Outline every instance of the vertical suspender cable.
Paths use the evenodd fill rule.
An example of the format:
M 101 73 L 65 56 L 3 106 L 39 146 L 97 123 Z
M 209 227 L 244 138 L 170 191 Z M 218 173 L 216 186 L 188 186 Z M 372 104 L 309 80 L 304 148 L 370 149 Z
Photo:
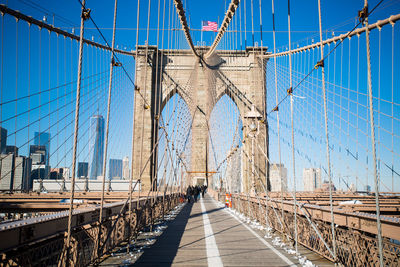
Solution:
M 279 166 L 279 176 L 281 180 L 281 210 L 282 222 L 284 222 L 283 198 L 283 185 L 284 187 L 283 182 L 281 171 L 282 167 L 281 166 L 282 162 L 281 161 L 281 157 L 280 136 L 280 124 L 279 109 L 276 109 L 277 125 L 278 148 Z M 272 18 L 273 34 L 274 64 L 275 86 L 276 99 L 276 103 L 277 107 L 279 103 L 278 96 L 278 90 L 277 73 L 276 52 L 276 41 L 275 22 L 274 1 L 275 0 L 272 0 Z M 282 226 L 283 228 L 283 223 Z
M 252 24 L 251 22 L 252 26 L 252 42 L 253 50 L 255 45 L 254 40 L 254 24 L 253 9 L 253 0 L 251 0 L 251 20 Z
M 104 149 L 103 163 L 102 176 L 102 190 L 100 207 L 99 222 L 99 239 L 97 243 L 98 249 L 100 245 L 101 231 L 101 227 L 103 216 L 104 197 L 106 172 L 107 162 L 108 139 L 109 133 L 109 127 L 110 111 L 112 91 L 112 84 L 113 68 L 115 64 L 114 56 L 115 34 L 116 21 L 117 11 L 117 4 L 118 0 L 115 0 L 114 5 L 113 31 L 112 41 L 111 48 L 110 69 L 109 76 L 108 95 L 107 108 L 107 112 L 106 131 Z M 100 251 L 98 251 L 98 256 L 101 256 Z
M 244 0 L 244 35 L 245 43 L 244 48 L 246 51 L 247 43 L 247 28 L 246 13 L 246 0 Z
M 158 149 L 160 146 L 158 141 L 157 144 L 157 151 L 155 159 L 157 160 L 157 164 L 153 165 L 157 167 L 154 173 L 157 181 L 155 185 L 157 189 L 156 199 L 158 199 L 159 190 L 159 186 L 160 182 L 158 182 L 158 173 L 159 167 L 158 160 L 159 155 L 158 154 Z M 161 101 L 158 101 L 158 105 L 157 106 L 158 110 L 156 115 L 154 119 L 158 121 L 155 123 L 155 127 L 159 127 L 160 118 L 161 114 Z M 160 66 L 160 71 L 158 74 L 158 67 L 157 70 L 156 81 L 160 82 L 162 77 L 162 73 L 163 57 L 162 51 L 160 51 L 161 59 Z M 164 0 L 163 11 L 163 27 L 161 37 L 161 49 L 163 46 L 164 29 L 165 9 L 165 3 L 166 1 Z M 157 45 L 158 47 L 159 39 L 159 29 L 160 25 L 158 21 L 157 24 Z M 154 136 L 154 140 L 158 140 L 158 131 L 156 137 L 155 132 L 154 130 L 153 134 Z M 164 218 L 164 200 L 162 204 L 162 208 L 163 220 Z M 160 89 L 160 95 L 162 91 L 162 84 L 161 83 L 159 87 Z M 159 9 L 158 14 L 160 14 L 160 1 L 159 4 Z M 157 67 L 158 65 L 158 56 L 157 58 Z
M 48 88 L 51 88 L 51 44 L 51 31 L 48 31 L 48 75 Z M 51 106 L 49 103 L 48 114 L 48 121 L 49 125 L 48 128 L 50 132 L 51 124 L 51 115 L 50 117 L 51 111 Z M 46 160 L 46 164 L 49 165 L 50 165 L 50 151 L 47 151 Z M 50 147 L 50 135 L 47 141 L 46 139 L 46 141 L 45 145 L 49 145 L 47 146 Z M 50 170 L 47 174 L 46 179 L 50 178 Z M 48 100 L 50 104 L 51 98 L 51 94 L 49 94 L 49 98 Z
M 394 104 L 394 29 L 394 23 L 392 23 L 392 48 L 391 55 L 392 53 L 391 62 L 391 99 Z M 391 144 L 393 149 L 394 145 L 394 106 L 392 103 L 391 107 L 392 121 L 391 119 L 392 138 L 392 142 Z M 392 166 L 391 170 L 392 182 L 392 190 L 394 190 L 394 151 L 392 151 Z
M 161 46 L 162 50 L 164 47 L 164 34 L 165 18 L 166 4 L 166 0 L 164 0 L 163 5 L 163 16 L 162 29 Z M 165 192 L 162 196 L 162 220 L 164 220 L 165 210 Z M 158 116 L 158 120 L 157 127 L 159 127 L 160 119 L 162 115 L 161 104 L 161 100 L 160 103 Z M 162 81 L 162 75 L 163 77 L 162 69 L 161 69 L 159 75 L 159 81 Z M 161 54 L 161 68 L 163 67 L 163 51 Z M 158 195 L 158 190 L 163 188 L 159 188 L 162 186 L 158 186 L 157 189 L 157 197 Z M 162 182 L 164 178 L 162 177 L 161 181 L 160 181 L 159 185 L 163 184 Z M 161 93 L 162 91 L 162 85 L 161 83 L 160 87 Z M 157 180 L 158 178 L 158 169 L 160 168 L 157 168 Z M 166 153 L 165 151 L 164 155 L 164 157 Z M 160 147 L 159 144 L 158 147 Z
M 144 94 L 142 98 L 143 98 L 143 108 L 146 107 L 147 87 L 147 68 L 148 62 L 147 64 L 148 57 L 149 37 L 150 18 L 151 10 L 151 0 L 149 0 L 148 3 L 148 8 L 147 31 L 146 44 L 145 53 L 144 72 Z M 143 156 L 144 136 L 144 128 L 146 127 L 142 127 L 141 136 L 140 158 L 139 165 L 139 169 L 141 170 L 143 166 Z M 142 115 L 142 125 L 144 125 L 145 117 L 145 113 L 143 110 Z M 141 187 L 140 186 L 139 191 L 141 191 Z M 148 189 L 151 190 L 151 188 Z
M 1 66 L 0 83 L 0 100 L 2 104 L 3 102 L 3 92 L 4 72 L 4 13 L 1 13 L 2 20 L 1 23 L 1 63 L 0 68 Z M 1 105 L 0 108 L 0 121 L 3 121 L 2 120 L 3 109 L 3 105 Z M 0 171 L 1 173 L 2 161 L 2 157 L 0 157 Z M 29 43 L 31 39 L 30 36 L 31 31 L 29 29 Z M 0 173 L 0 179 L 4 178 L 3 177 L 2 178 Z M 0 133 L 0 142 L 1 140 L 1 135 Z M 29 89 L 30 87 L 30 82 L 29 84 Z M 1 126 L 1 122 L 0 123 L 0 127 Z M 29 52 L 30 54 L 30 49 Z
M 288 0 L 288 25 L 289 55 L 288 53 L 289 59 L 289 74 L 290 88 L 288 89 L 290 96 L 291 121 L 291 125 L 292 131 L 291 129 L 292 143 L 292 157 L 293 178 L 294 200 L 294 220 L 295 246 L 296 254 L 298 251 L 298 244 L 297 221 L 297 208 L 296 189 L 296 185 L 295 162 L 295 155 L 294 132 L 294 122 L 293 103 L 292 84 L 292 59 L 291 54 L 292 56 L 291 47 L 291 36 L 290 13 L 290 0 Z
M 31 24 L 29 24 L 28 37 L 28 45 L 29 49 L 28 54 L 28 95 L 32 94 L 31 93 Z M 28 114 L 28 124 L 27 135 L 27 139 L 30 140 L 30 126 L 29 128 L 30 122 L 30 117 L 31 115 L 29 111 Z M 29 96 L 28 101 L 28 110 L 32 109 L 31 108 L 31 99 Z M 27 192 L 30 184 L 25 184 L 27 185 L 26 190 Z M 0 113 L 0 120 L 1 118 L 1 111 Z M 29 148 L 29 144 L 28 142 L 28 146 Z M 2 100 L 1 103 L 3 103 Z M 1 172 L 1 168 L 0 170 Z
M 132 139 L 131 166 L 131 171 L 129 187 L 129 202 L 128 206 L 129 212 L 129 222 L 130 224 L 128 236 L 128 242 L 127 246 L 129 246 L 130 242 L 131 235 L 132 217 L 132 191 L 134 190 L 133 186 L 134 170 L 134 163 L 133 158 L 134 158 L 135 136 L 135 128 L 136 122 L 135 117 L 136 97 L 137 91 L 136 93 L 136 88 L 134 88 L 135 90 L 133 98 L 133 102 L 132 115 L 133 124 L 132 129 Z M 137 84 L 137 78 L 138 56 L 138 45 L 139 29 L 140 7 L 140 0 L 138 0 L 137 3 L 137 7 L 136 36 L 135 47 L 136 51 L 135 56 L 135 78 L 134 76 L 135 82 L 135 87 Z M 139 199 L 138 197 L 137 206 L 138 208 L 139 203 Z M 141 184 L 139 184 L 140 188 Z M 137 181 L 136 184 L 138 183 Z
M 82 0 L 81 17 L 80 31 L 79 52 L 78 70 L 77 85 L 76 99 L 75 116 L 74 135 L 73 152 L 72 166 L 71 189 L 70 202 L 68 222 L 67 239 L 64 247 L 65 251 L 64 258 L 64 263 L 68 266 L 69 257 L 70 245 L 72 222 L 73 204 L 75 187 L 76 163 L 77 146 L 79 125 L 79 119 L 80 97 L 81 84 L 82 68 L 83 42 L 84 28 L 84 21 L 85 19 L 84 14 L 85 10 L 86 12 L 85 5 L 86 0 Z
M 154 170 L 152 170 L 153 179 L 157 181 L 158 174 L 157 157 L 158 155 L 157 150 L 158 146 L 158 142 L 156 142 L 158 136 L 156 136 L 156 126 L 158 129 L 158 116 L 160 111 L 161 103 L 156 97 L 154 101 L 153 122 L 153 130 L 152 147 L 154 150 L 152 157 L 153 159 L 153 166 Z M 159 60 L 160 56 L 159 51 L 157 48 L 156 54 L 156 70 L 155 79 L 156 95 L 162 96 L 161 91 L 158 95 L 157 90 L 162 86 L 157 84 L 161 83 L 160 82 L 158 73 L 160 61 Z M 159 45 L 160 19 L 160 14 L 161 2 L 162 1 L 158 0 L 158 5 L 157 28 L 157 39 L 156 44 L 158 49 Z M 152 185 L 152 190 L 154 190 L 157 186 L 157 182 L 152 181 L 153 187 Z M 153 195 L 152 204 L 154 204 L 154 193 Z M 158 188 L 156 189 L 157 193 L 157 197 L 158 195 Z M 160 72 L 162 71 L 160 68 Z
M 16 19 L 16 41 L 16 45 L 15 66 L 15 72 L 16 70 L 15 77 L 15 98 L 18 99 L 18 29 L 19 21 L 20 20 Z M 14 144 L 16 148 L 17 146 L 17 134 L 15 134 L 14 137 Z M 17 106 L 18 101 L 15 101 L 15 114 L 18 114 L 18 110 Z M 18 117 L 16 115 L 15 120 L 15 131 L 17 131 L 17 119 Z M 12 193 L 15 187 L 15 184 L 12 185 L 12 187 L 10 183 L 10 189 Z M 14 157 L 18 156 L 16 154 L 17 151 L 15 149 L 14 153 Z M 16 166 L 13 167 L 14 171 L 15 171 Z
M 242 13 L 242 9 L 240 9 L 239 12 L 239 27 L 240 31 L 239 29 L 240 33 L 239 35 L 240 39 L 240 50 L 244 49 L 243 48 L 242 43 L 242 19 L 241 21 Z
M 263 112 L 262 116 L 265 117 L 265 124 L 266 130 L 264 138 L 264 142 L 267 150 L 267 154 L 269 151 L 269 149 L 267 149 L 269 146 L 269 138 L 267 138 L 268 134 L 268 128 L 267 117 L 265 116 L 267 108 L 266 97 L 266 85 L 265 87 L 266 72 L 263 70 L 266 70 L 266 66 L 264 66 L 264 59 L 260 56 L 262 70 L 261 71 L 262 77 L 259 77 L 262 79 L 263 97 Z M 268 166 L 269 162 L 264 158 L 265 165 L 266 185 L 266 200 L 265 198 L 266 214 L 265 218 L 266 222 L 266 226 L 269 227 L 268 212 L 268 201 L 267 203 L 268 195 L 268 190 L 271 190 L 268 188 L 269 180 L 268 182 L 269 176 L 269 168 Z M 262 23 L 262 5 L 261 0 L 259 0 L 260 22 L 260 31 L 261 51 L 261 55 L 265 54 L 264 53 L 263 46 Z
M 60 84 L 59 81 L 59 35 L 57 34 L 57 40 L 56 59 L 56 69 L 57 77 L 56 79 L 57 83 L 55 84 L 59 85 Z M 57 108 L 57 141 L 56 139 L 57 145 L 57 149 L 59 148 L 59 111 Z M 57 88 L 57 107 L 59 107 L 59 88 Z M 57 150 L 57 157 L 56 159 L 57 165 L 59 162 L 59 154 Z M 63 185 L 61 189 L 62 191 L 63 189 L 64 184 L 65 186 L 64 176 L 65 178 L 64 174 L 62 178 L 63 181 Z
M 374 178 L 375 188 L 376 214 L 377 226 L 378 247 L 379 251 L 379 262 L 381 267 L 385 266 L 384 265 L 383 258 L 383 244 L 381 226 L 380 214 L 379 191 L 379 184 L 377 170 L 376 155 L 375 132 L 373 104 L 372 85 L 371 68 L 370 45 L 369 35 L 368 20 L 368 0 L 364 0 L 364 5 L 365 19 L 364 21 L 366 29 L 365 31 L 366 35 L 367 62 L 368 87 L 369 107 L 370 118 L 371 136 L 373 159 Z
M 321 0 L 318 0 L 319 25 L 319 32 L 321 45 L 320 49 L 321 59 L 320 64 L 322 75 L 322 85 L 323 91 L 324 111 L 325 130 L 326 138 L 326 153 L 328 168 L 329 190 L 330 208 L 331 220 L 332 242 L 334 257 L 336 261 L 336 240 L 335 227 L 333 210 L 332 195 L 332 188 L 331 165 L 330 158 L 329 141 L 329 137 L 327 111 L 326 87 L 325 82 L 325 76 L 324 61 L 323 63 L 324 57 L 324 50 L 322 32 L 322 27 L 321 4 Z

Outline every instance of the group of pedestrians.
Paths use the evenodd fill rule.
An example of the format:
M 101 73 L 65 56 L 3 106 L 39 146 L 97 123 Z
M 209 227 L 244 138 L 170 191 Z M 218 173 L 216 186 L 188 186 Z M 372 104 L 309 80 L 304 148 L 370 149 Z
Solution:
M 192 202 L 192 199 L 195 203 L 200 198 L 200 194 L 201 194 L 203 198 L 207 188 L 208 187 L 205 185 L 200 186 L 198 185 L 195 186 L 189 186 L 187 189 L 186 193 L 186 197 L 188 201 L 188 203 Z

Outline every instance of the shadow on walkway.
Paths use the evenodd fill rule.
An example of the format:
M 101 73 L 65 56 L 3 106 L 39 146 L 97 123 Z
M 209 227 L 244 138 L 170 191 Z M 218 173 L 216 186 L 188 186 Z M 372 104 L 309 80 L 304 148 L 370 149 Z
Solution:
M 190 218 L 198 217 L 199 216 L 203 216 L 205 213 L 208 214 L 224 209 L 224 207 L 219 207 L 221 208 L 216 208 L 209 210 L 205 212 L 195 213 L 191 215 L 190 214 Z
M 175 219 L 168 224 L 168 226 L 162 235 L 158 237 L 156 242 L 152 246 L 145 250 L 141 256 L 132 266 L 154 266 L 155 264 L 158 266 L 170 266 L 172 263 L 177 253 L 180 243 L 182 237 L 184 233 L 193 205 L 193 203 L 187 203 L 182 209 Z

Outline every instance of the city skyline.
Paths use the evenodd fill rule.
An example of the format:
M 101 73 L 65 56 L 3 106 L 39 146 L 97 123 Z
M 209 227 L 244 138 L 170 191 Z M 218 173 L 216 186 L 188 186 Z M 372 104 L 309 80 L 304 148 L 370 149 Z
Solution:
M 0 191 L 22 191 L 31 190 L 35 179 L 54 180 L 66 180 L 70 179 L 70 171 L 69 167 L 53 167 L 47 164 L 49 157 L 48 149 L 50 149 L 50 139 L 51 134 L 46 132 L 35 132 L 33 145 L 30 144 L 28 156 L 19 155 L 19 148 L 12 145 L 7 145 L 7 129 L 1 127 L 0 129 L 2 134 L 1 143 L 0 176 L 1 174 Z M 108 179 L 130 179 L 123 176 L 123 172 L 130 178 L 130 165 L 129 157 L 127 155 L 122 159 L 110 159 L 108 169 Z M 89 162 L 78 162 L 77 174 L 77 178 L 89 178 Z M 94 119 L 99 118 L 99 127 L 95 127 L 101 132 L 101 117 L 94 116 Z

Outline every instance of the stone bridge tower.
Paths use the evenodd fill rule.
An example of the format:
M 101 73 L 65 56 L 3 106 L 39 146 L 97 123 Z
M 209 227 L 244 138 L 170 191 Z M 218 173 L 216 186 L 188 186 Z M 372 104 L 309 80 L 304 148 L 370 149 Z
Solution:
M 225 94 L 229 96 L 237 106 L 243 123 L 243 137 L 245 141 L 242 148 L 242 187 L 244 192 L 250 192 L 253 184 L 258 192 L 264 192 L 260 182 L 269 187 L 268 170 L 268 164 L 258 145 L 268 154 L 268 127 L 266 121 L 259 123 L 259 133 L 252 141 L 249 135 L 249 126 L 252 122 L 247 115 L 252 110 L 264 117 L 266 109 L 265 93 L 266 83 L 264 70 L 266 61 L 258 56 L 266 53 L 266 48 L 248 48 L 244 51 L 217 51 L 208 58 L 196 58 L 190 50 L 160 50 L 155 47 L 139 46 L 136 64 L 137 75 L 136 84 L 138 89 L 135 93 L 135 114 L 133 159 L 134 165 L 134 179 L 138 178 L 142 171 L 142 190 L 150 190 L 157 173 L 157 150 L 152 155 L 158 135 L 160 113 L 170 98 L 177 93 L 185 100 L 193 117 L 192 132 L 191 172 L 196 174 L 188 175 L 186 184 L 192 184 L 191 178 L 200 176 L 207 180 L 211 178 L 208 168 L 209 130 L 208 119 L 215 104 Z M 203 55 L 207 50 L 198 48 L 198 54 Z M 138 96 L 139 92 L 147 101 Z M 250 161 L 254 157 L 254 170 L 253 165 Z

